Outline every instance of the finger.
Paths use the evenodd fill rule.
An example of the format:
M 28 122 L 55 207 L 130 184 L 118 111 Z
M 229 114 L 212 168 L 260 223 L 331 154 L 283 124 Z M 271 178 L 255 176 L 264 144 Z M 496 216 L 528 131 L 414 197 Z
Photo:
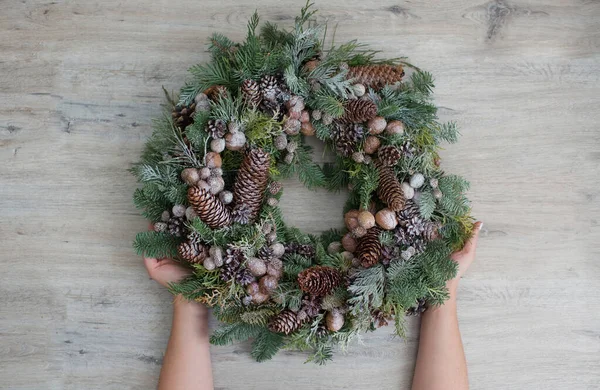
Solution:
M 151 273 L 151 271 L 155 269 L 159 261 L 158 259 L 150 257 L 144 257 L 144 264 L 149 274 Z
M 483 225 L 484 224 L 480 221 L 479 221 L 474 224 L 472 236 L 470 238 L 465 244 L 462 250 L 460 251 L 464 254 L 467 254 L 475 251 L 477 245 L 479 234 Z

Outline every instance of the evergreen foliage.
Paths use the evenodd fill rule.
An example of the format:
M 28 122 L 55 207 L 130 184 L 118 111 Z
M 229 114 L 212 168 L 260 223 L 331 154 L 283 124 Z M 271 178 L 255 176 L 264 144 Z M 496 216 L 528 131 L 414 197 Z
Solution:
M 308 1 L 288 31 L 268 22 L 261 24 L 258 14 L 254 13 L 248 23 L 244 41 L 237 43 L 220 34 L 211 35 L 208 47 L 212 61 L 190 67 L 191 78 L 176 98 L 166 92 L 165 111 L 153 124 L 153 130 L 142 152 L 140 161 L 131 168 L 140 185 L 133 195 L 135 207 L 161 231 L 142 232 L 136 236 L 133 246 L 139 255 L 185 261 L 181 248 L 196 249 L 194 261 L 187 264 L 194 272 L 189 278 L 169 286 L 171 293 L 211 306 L 216 318 L 224 324 L 212 334 L 211 343 L 221 345 L 252 339 L 252 357 L 259 361 L 270 360 L 281 348 L 308 351 L 308 361 L 323 365 L 338 347 L 346 348 L 364 332 L 375 330 L 374 314 L 393 316 L 397 335 L 404 335 L 404 312 L 424 298 L 429 305 L 441 304 L 449 296 L 444 284 L 457 273 L 457 264 L 450 259 L 451 252 L 462 247 L 472 232 L 472 219 L 466 194 L 470 184 L 460 176 L 448 175 L 439 168 L 440 143 L 456 143 L 459 133 L 456 123 L 440 123 L 432 97 L 434 82 L 432 74 L 410 65 L 403 58 L 387 59 L 378 58 L 379 53 L 356 41 L 326 45 L 327 27 L 314 22 L 315 11 Z M 402 134 L 377 134 L 381 147 L 390 145 L 402 150 L 402 157 L 391 168 L 400 182 L 409 180 L 414 173 L 422 173 L 427 179 L 415 199 L 421 219 L 441 224 L 440 238 L 427 243 L 416 255 L 405 259 L 399 252 L 406 249 L 392 230 L 379 232 L 378 243 L 387 250 L 386 260 L 364 269 L 346 253 L 336 253 L 334 249 L 349 231 L 332 229 L 316 237 L 286 224 L 278 202 L 283 194 L 268 187 L 264 192 L 264 201 L 255 220 L 238 219 L 224 227 L 213 229 L 199 217 L 172 218 L 174 212 L 190 205 L 187 198 L 188 185 L 180 178 L 185 168 L 205 168 L 215 141 L 226 142 L 226 149 L 220 152 L 222 177 L 226 191 L 233 191 L 246 150 L 260 148 L 269 155 L 262 161 L 270 182 L 296 176 L 308 189 L 349 190 L 344 211 L 387 207 L 377 194 L 380 180 L 377 165 L 378 153 L 366 152 L 368 123 L 358 124 L 349 156 L 336 153 L 335 160 L 321 167 L 313 161 L 312 150 L 305 142 L 306 118 L 300 130 L 288 128 L 293 99 L 301 99 L 303 107 L 295 111 L 296 118 L 309 112 L 314 134 L 331 151 L 339 151 L 340 131 L 348 101 L 356 98 L 373 100 L 377 107 L 377 114 L 387 122 L 398 120 L 405 126 Z M 311 297 L 299 287 L 298 275 L 313 266 L 334 267 L 346 283 L 334 284 L 317 299 L 319 307 L 295 326 L 290 334 L 273 332 L 269 324 L 279 314 L 307 310 Z M 277 285 L 262 304 L 247 294 L 248 285 L 241 279 L 252 258 L 260 258 L 272 267 L 279 263 L 271 259 L 273 242 L 285 244 L 285 254 L 276 257 L 282 263 Z M 411 71 L 402 81 L 379 90 L 368 88 L 364 97 L 358 97 L 362 92 L 348 76 L 348 67 L 380 64 L 402 65 Z M 335 310 L 344 312 L 344 325 L 335 332 L 326 329 L 326 314 Z M 192 107 L 194 102 L 203 107 L 192 113 L 185 127 L 176 119 L 183 107 Z M 218 248 L 224 264 L 203 265 L 201 248 L 212 256 Z M 241 149 L 229 145 L 229 137 L 236 132 L 242 132 L 246 142 Z M 166 221 L 177 229 L 180 220 L 186 221 L 180 238 L 171 232 Z M 235 199 L 222 213 L 238 212 Z M 276 96 L 267 102 L 265 90 Z M 211 96 L 209 89 L 223 92 L 215 96 Z

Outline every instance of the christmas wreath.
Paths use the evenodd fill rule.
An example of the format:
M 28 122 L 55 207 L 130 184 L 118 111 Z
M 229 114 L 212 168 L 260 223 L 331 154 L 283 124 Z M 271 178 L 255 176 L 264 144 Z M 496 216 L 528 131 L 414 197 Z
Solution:
M 458 133 L 454 123 L 439 123 L 431 96 L 433 84 L 432 76 L 401 59 L 376 59 L 376 53 L 353 41 L 339 45 L 325 44 L 325 26 L 314 23 L 311 4 L 305 5 L 290 32 L 268 22 L 258 30 L 258 14 L 251 16 L 245 41 L 239 44 L 218 33 L 210 38 L 211 63 L 191 67 L 192 80 L 182 88 L 177 100 L 167 93 L 168 108 L 164 116 L 154 122 L 154 131 L 146 145 L 140 161 L 131 169 L 143 186 L 135 191 L 134 203 L 153 224 L 154 230 L 137 234 L 134 245 L 138 253 L 153 257 L 178 259 L 193 268 L 193 276 L 170 286 L 172 292 L 213 307 L 214 315 L 224 324 L 213 333 L 210 342 L 219 345 L 253 338 L 252 356 L 259 361 L 271 358 L 280 348 L 311 351 L 310 360 L 321 364 L 332 357 L 335 346 L 345 347 L 362 333 L 394 321 L 396 332 L 402 336 L 405 314 L 420 314 L 429 305 L 441 304 L 449 296 L 444 284 L 458 272 L 449 254 L 462 246 L 472 229 L 469 203 L 464 194 L 469 184 L 458 176 L 444 174 L 440 167 L 439 143 L 456 141 Z M 296 175 L 307 188 L 323 187 L 333 191 L 348 187 L 344 231 L 333 229 L 315 237 L 286 224 L 278 204 L 282 193 L 281 179 Z M 335 162 L 321 166 L 314 163 L 304 137 L 316 137 L 335 153 Z

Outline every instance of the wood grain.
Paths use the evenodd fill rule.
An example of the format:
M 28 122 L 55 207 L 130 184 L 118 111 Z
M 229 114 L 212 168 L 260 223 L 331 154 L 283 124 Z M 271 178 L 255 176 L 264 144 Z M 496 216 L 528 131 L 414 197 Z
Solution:
M 137 158 L 161 102 L 161 85 L 176 91 L 185 80 L 188 66 L 207 60 L 204 43 L 213 30 L 241 40 L 247 19 L 257 7 L 263 18 L 290 26 L 300 3 L 268 1 L 66 1 L 6 0 L 0 3 L 0 360 L 0 389 L 149 389 L 155 387 L 170 326 L 170 295 L 147 279 L 141 261 L 132 254 L 131 240 L 146 225 L 130 202 L 136 184 L 126 170 Z M 477 260 L 461 284 L 459 315 L 473 389 L 600 389 L 600 224 L 600 110 L 600 2 L 591 0 L 495 0 L 404 2 L 351 1 L 319 2 L 320 16 L 337 26 L 336 41 L 358 38 L 383 51 L 383 56 L 404 56 L 437 76 L 436 97 L 442 119 L 460 123 L 463 141 L 442 152 L 446 169 L 470 178 L 474 214 L 486 222 Z M 390 328 L 364 336 L 364 346 L 357 346 L 325 367 L 302 364 L 305 355 L 285 352 L 264 365 L 250 361 L 247 344 L 212 349 L 217 389 L 388 389 L 409 388 L 418 341 L 418 320 L 410 319 L 407 341 L 390 339 Z M 282 203 L 289 221 L 314 233 L 341 224 L 340 209 L 345 194 L 310 193 L 291 181 Z

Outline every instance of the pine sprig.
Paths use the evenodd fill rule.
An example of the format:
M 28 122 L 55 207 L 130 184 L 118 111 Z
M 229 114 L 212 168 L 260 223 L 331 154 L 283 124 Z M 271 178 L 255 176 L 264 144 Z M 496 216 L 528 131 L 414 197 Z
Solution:
M 137 234 L 133 244 L 134 249 L 138 255 L 155 258 L 169 258 L 177 255 L 177 246 L 181 240 L 166 233 L 162 233 L 151 231 L 146 232 L 141 232 Z
M 282 347 L 284 343 L 284 338 L 280 334 L 274 333 L 266 329 L 262 328 L 256 337 L 252 346 L 251 355 L 256 361 L 260 362 L 271 359 L 278 351 Z

